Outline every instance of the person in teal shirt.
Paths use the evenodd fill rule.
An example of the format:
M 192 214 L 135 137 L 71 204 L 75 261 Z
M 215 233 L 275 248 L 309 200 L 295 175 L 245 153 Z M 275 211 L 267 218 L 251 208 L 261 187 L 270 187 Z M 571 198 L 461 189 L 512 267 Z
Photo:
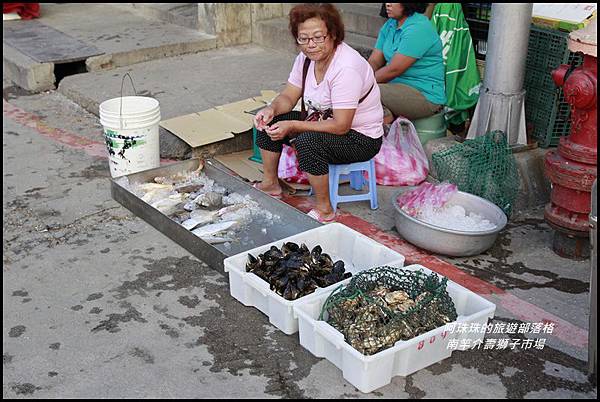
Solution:
M 411 120 L 428 117 L 442 111 L 446 102 L 445 85 L 445 72 L 442 55 L 442 42 L 431 22 L 423 13 L 428 3 L 385 3 L 387 14 L 389 18 L 380 30 L 375 48 L 368 60 L 375 73 L 376 80 L 379 84 L 384 112 L 384 123 L 390 123 L 398 116 L 403 116 Z

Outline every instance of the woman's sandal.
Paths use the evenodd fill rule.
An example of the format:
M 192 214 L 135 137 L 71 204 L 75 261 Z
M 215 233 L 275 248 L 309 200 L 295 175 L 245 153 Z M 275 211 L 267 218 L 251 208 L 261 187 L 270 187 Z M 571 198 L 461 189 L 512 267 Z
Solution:
M 258 186 L 259 183 L 258 182 L 253 184 L 253 187 L 258 190 L 263 192 L 274 198 L 278 199 L 282 199 L 282 195 L 283 191 L 282 191 L 278 193 L 272 193 L 261 190 Z
M 306 214 L 310 217 L 324 224 L 335 222 L 336 215 L 334 211 L 331 217 L 327 218 L 324 218 L 322 214 L 316 209 L 312 209 Z

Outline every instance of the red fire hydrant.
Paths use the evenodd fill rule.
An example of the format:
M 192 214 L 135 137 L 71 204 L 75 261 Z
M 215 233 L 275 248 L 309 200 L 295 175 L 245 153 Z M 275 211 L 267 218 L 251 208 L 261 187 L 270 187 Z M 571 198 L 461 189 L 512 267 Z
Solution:
M 596 18 L 586 28 L 569 34 L 569 49 L 574 52 L 580 51 L 584 53 L 583 65 L 573 70 L 570 65 L 562 65 L 552 72 L 552 77 L 558 87 L 562 85 L 566 101 L 571 105 L 571 130 L 569 136 L 561 138 L 557 151 L 547 152 L 545 160 L 545 172 L 552 184 L 551 201 L 545 208 L 545 219 L 555 231 L 553 245 L 554 252 L 562 256 L 574 259 L 584 259 L 590 256 L 589 237 L 589 214 L 591 210 L 591 187 L 597 175 L 597 81 Z

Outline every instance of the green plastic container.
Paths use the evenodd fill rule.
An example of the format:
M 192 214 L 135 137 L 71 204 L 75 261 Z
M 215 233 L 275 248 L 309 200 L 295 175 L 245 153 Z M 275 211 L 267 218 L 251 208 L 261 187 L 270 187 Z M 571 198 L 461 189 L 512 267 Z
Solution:
M 447 126 L 445 116 L 446 115 L 442 112 L 429 117 L 415 120 L 411 121 L 415 127 L 417 134 L 422 145 L 425 146 L 428 141 L 432 139 L 442 138 L 446 136 Z
M 540 146 L 544 148 L 557 146 L 561 137 L 570 134 L 570 105 L 566 102 L 562 88 L 556 86 L 551 75 L 552 71 L 562 64 L 573 64 L 579 67 L 583 62 L 582 55 L 570 51 L 568 47 L 568 32 L 532 26 L 530 32 L 524 86 L 526 91 L 525 100 L 525 111 L 527 124 L 531 125 L 533 137 L 537 139 Z

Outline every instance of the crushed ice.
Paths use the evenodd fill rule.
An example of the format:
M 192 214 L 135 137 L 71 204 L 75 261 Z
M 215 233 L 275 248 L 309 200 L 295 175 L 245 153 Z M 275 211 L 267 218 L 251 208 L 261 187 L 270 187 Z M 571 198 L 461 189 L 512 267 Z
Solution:
M 473 212 L 467 213 L 463 206 L 457 205 L 446 205 L 441 208 L 435 208 L 429 205 L 424 205 L 417 214 L 416 218 L 430 224 L 448 229 L 460 231 L 486 231 L 495 229 L 497 226 L 482 216 Z

